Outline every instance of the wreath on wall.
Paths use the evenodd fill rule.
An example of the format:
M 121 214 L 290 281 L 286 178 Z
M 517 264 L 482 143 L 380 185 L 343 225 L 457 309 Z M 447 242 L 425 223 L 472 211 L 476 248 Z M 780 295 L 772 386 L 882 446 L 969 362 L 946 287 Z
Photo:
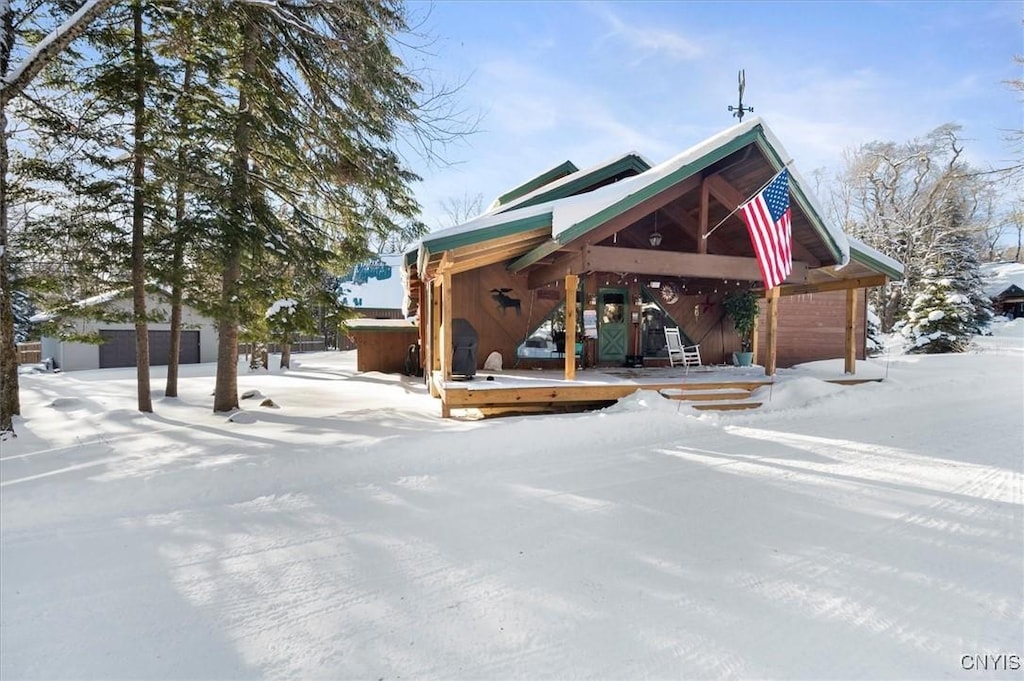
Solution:
M 674 304 L 679 301 L 679 292 L 675 284 L 671 283 L 662 283 L 660 289 L 660 294 L 664 302 L 669 305 Z

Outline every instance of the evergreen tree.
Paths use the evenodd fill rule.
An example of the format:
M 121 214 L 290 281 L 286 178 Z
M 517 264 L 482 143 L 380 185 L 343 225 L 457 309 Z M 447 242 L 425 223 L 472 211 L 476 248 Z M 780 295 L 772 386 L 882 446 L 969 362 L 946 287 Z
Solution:
M 14 321 L 14 334 L 16 343 L 21 343 L 27 341 L 31 337 L 32 323 L 30 320 L 37 312 L 37 311 L 28 294 L 23 291 L 15 291 L 12 302 Z
M 973 312 L 968 297 L 954 289 L 951 279 L 932 267 L 923 272 L 922 280 L 923 284 L 922 291 L 915 297 L 905 318 L 897 325 L 897 329 L 905 339 L 905 348 L 908 353 L 938 353 L 963 352 L 969 347 L 973 332 Z
M 18 63 L 14 61 L 20 34 L 19 27 L 39 14 L 39 7 L 17 7 L 9 0 L 1 0 L 0 5 L 0 437 L 13 432 L 12 416 L 20 413 L 19 385 L 17 372 L 18 356 L 15 341 L 13 303 L 14 288 L 9 278 L 8 260 L 11 256 L 8 229 L 8 202 L 7 179 L 9 167 L 8 128 L 8 107 L 21 96 L 28 85 L 44 67 L 63 51 L 99 16 L 112 4 L 115 0 L 89 0 L 58 26 L 52 27 Z
M 69 51 L 59 67 L 44 71 L 46 90 L 38 102 L 49 98 L 46 116 L 36 118 L 34 146 L 40 151 L 20 168 L 35 179 L 38 189 L 79 205 L 77 213 L 90 216 L 85 220 L 69 223 L 70 211 L 56 211 L 33 222 L 29 244 L 45 244 L 74 235 L 70 247 L 91 249 L 96 259 L 69 258 L 63 267 L 81 272 L 85 264 L 97 267 L 92 277 L 73 276 L 74 281 L 94 288 L 76 293 L 90 295 L 112 288 L 131 287 L 136 344 L 137 402 L 139 411 L 152 412 L 149 369 L 148 317 L 146 307 L 146 233 L 153 218 L 162 212 L 146 178 L 151 145 L 147 134 L 150 121 L 150 84 L 157 76 L 146 38 L 148 20 L 141 0 L 113 8 L 86 30 L 83 37 L 92 50 L 88 59 Z M 69 125 L 69 112 L 91 110 L 85 125 Z M 73 272 L 59 272 L 60 278 L 51 285 L 66 296 L 72 291 L 65 283 Z M 55 157 L 54 148 L 64 152 Z
M 953 289 L 966 296 L 971 310 L 971 331 L 975 334 L 985 334 L 994 316 L 991 301 L 985 292 L 985 282 L 982 274 L 977 241 L 964 231 L 950 233 L 948 237 L 949 248 L 945 258 L 945 268 L 949 275 Z
M 881 329 L 881 322 L 872 305 L 869 304 L 867 308 L 866 323 L 866 349 L 868 356 L 876 356 L 884 350 L 884 338 Z
M 356 0 L 342 4 L 318 3 L 287 5 L 267 3 L 237 4 L 222 21 L 237 28 L 231 61 L 235 70 L 234 134 L 230 151 L 229 190 L 216 241 L 222 268 L 218 362 L 213 411 L 237 409 L 237 342 L 243 296 L 243 263 L 256 251 L 269 248 L 291 263 L 302 262 L 315 271 L 327 269 L 339 251 L 355 261 L 368 255 L 371 241 L 384 241 L 397 232 L 420 233 L 424 227 L 414 220 L 419 210 L 408 185 L 417 177 L 403 166 L 394 149 L 401 127 L 416 124 L 418 84 L 393 52 L 391 37 L 407 29 L 402 4 L 388 0 Z
M 964 161 L 964 145 L 957 125 L 947 124 L 935 129 L 923 138 L 902 143 L 874 142 L 848 153 L 846 167 L 840 177 L 832 201 L 836 219 L 849 234 L 905 265 L 904 280 L 871 290 L 869 300 L 879 313 L 882 331 L 887 332 L 906 313 L 923 286 L 923 270 L 934 266 L 938 252 L 948 246 L 947 234 L 951 231 L 973 236 L 987 231 L 994 219 L 994 190 L 1000 178 L 982 173 Z

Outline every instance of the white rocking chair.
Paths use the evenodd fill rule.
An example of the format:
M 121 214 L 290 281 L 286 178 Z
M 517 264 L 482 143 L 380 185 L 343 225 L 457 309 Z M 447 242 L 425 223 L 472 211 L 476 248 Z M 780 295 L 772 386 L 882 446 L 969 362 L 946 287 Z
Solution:
M 679 329 L 678 327 L 667 327 L 664 329 L 666 341 L 666 346 L 671 367 L 681 365 L 687 368 L 693 366 L 698 367 L 702 365 L 699 349 L 699 345 L 683 346 Z

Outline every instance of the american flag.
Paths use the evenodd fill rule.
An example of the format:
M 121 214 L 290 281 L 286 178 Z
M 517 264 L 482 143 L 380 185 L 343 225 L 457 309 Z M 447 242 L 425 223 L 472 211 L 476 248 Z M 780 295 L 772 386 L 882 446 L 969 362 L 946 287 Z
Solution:
M 741 207 L 742 216 L 746 224 L 761 272 L 765 288 L 770 289 L 781 284 L 792 271 L 792 247 L 791 214 L 789 195 L 789 170 L 783 169 L 760 193 Z

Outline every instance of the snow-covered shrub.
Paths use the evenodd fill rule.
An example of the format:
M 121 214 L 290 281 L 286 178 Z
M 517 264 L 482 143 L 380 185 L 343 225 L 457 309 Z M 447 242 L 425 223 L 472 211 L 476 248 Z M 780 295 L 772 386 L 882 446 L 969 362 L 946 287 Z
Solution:
M 885 346 L 881 329 L 881 320 L 875 311 L 874 307 L 869 304 L 867 308 L 866 327 L 866 349 L 868 356 L 873 357 L 883 354 Z
M 967 295 L 956 291 L 948 277 L 940 277 L 935 269 L 931 268 L 924 272 L 922 291 L 916 296 L 906 317 L 897 324 L 897 329 L 905 339 L 905 350 L 909 353 L 934 353 L 963 352 L 968 348 L 975 328 L 974 309 Z

